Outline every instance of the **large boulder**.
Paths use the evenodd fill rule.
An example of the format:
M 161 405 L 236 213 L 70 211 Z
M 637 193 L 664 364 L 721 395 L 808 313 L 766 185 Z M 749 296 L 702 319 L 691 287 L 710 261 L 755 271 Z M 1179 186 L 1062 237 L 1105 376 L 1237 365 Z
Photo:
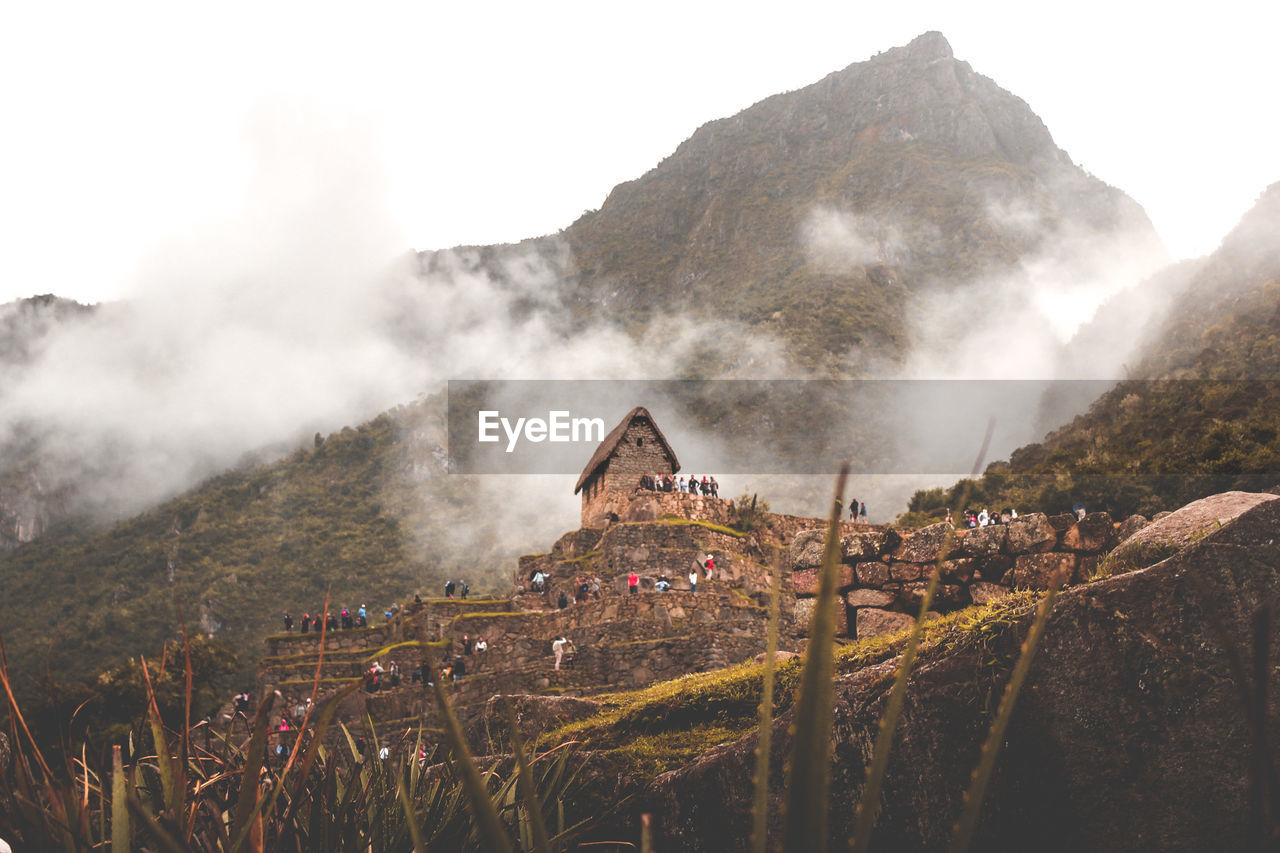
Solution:
M 861 608 L 856 611 L 855 630 L 855 635 L 859 639 L 885 634 L 894 633 L 910 626 L 914 621 L 914 617 L 908 614 L 873 608 Z
M 920 529 L 905 539 L 893 552 L 894 560 L 918 563 L 930 563 L 937 560 L 944 547 L 953 547 L 955 534 L 951 526 L 943 521 Z
M 881 555 L 889 552 L 901 541 L 901 537 L 893 528 L 879 528 L 855 532 L 844 536 L 841 541 L 842 558 L 851 562 L 878 559 Z
M 1058 532 L 1043 513 L 1034 513 L 1012 520 L 1007 526 L 1007 533 L 1003 551 L 1010 555 L 1016 555 L 1032 553 L 1041 553 L 1053 550 L 1058 540 Z
M 969 585 L 969 591 L 972 601 L 976 605 L 984 605 L 1010 594 L 1012 590 L 1008 587 L 997 584 L 979 581 Z
M 1115 532 L 1117 542 L 1122 542 L 1146 526 L 1151 522 L 1142 515 L 1136 514 L 1130 516 L 1122 521 L 1117 527 Z
M 821 568 L 798 570 L 791 573 L 790 583 L 792 592 L 798 595 L 815 595 L 819 590 L 821 578 Z M 854 585 L 854 568 L 846 565 L 840 565 L 837 569 L 837 589 L 848 589 Z
M 985 800 L 973 849 L 1059 851 L 1189 851 L 1247 849 L 1248 843 L 1251 738 L 1245 686 L 1237 683 L 1228 647 L 1248 656 L 1254 614 L 1280 597 L 1280 503 L 1268 501 L 1250 509 L 1155 567 L 1071 589 L 1060 594 L 1013 715 Z M 1029 609 L 1011 628 L 994 631 L 982 646 L 920 663 L 913 673 L 883 787 L 874 848 L 886 850 L 945 850 L 990 721 L 990 697 L 1001 689 L 1033 615 Z M 673 851 L 745 850 L 750 820 L 754 733 L 654 780 L 642 809 L 656 815 L 661 849 Z M 897 660 L 838 676 L 830 779 L 833 850 L 848 836 Z M 774 838 L 781 830 L 777 807 L 783 788 L 793 710 L 776 720 L 770 776 Z M 1265 727 L 1270 743 L 1280 738 L 1280 710 L 1272 702 Z
M 1054 579 L 1059 573 L 1063 574 L 1061 585 L 1065 585 L 1071 582 L 1075 576 L 1080 562 L 1080 557 L 1073 553 L 1055 553 L 1029 554 L 1021 555 L 1015 558 L 1013 567 L 1004 579 L 1005 584 L 1015 587 L 1045 590 L 1050 587 Z
M 792 570 L 801 570 L 821 567 L 826 538 L 826 530 L 812 529 L 799 532 L 794 538 L 790 547 L 790 561 Z
M 1233 491 L 1209 496 L 1190 503 L 1174 512 L 1161 516 L 1126 539 L 1117 547 L 1135 549 L 1153 554 L 1164 552 L 1166 556 L 1206 536 L 1259 504 L 1280 499 L 1277 495 Z
M 1085 553 L 1099 553 L 1109 549 L 1115 545 L 1116 530 L 1109 514 L 1102 512 L 1088 514 L 1063 532 L 1062 545 L 1067 550 Z
M 875 589 L 857 589 L 846 594 L 845 599 L 848 606 L 856 608 L 863 607 L 870 607 L 883 608 L 892 604 L 896 597 L 894 593 Z
M 1008 530 L 1008 526 L 1004 524 L 973 528 L 963 531 L 957 546 L 958 552 L 976 557 L 983 557 L 999 553 L 1004 545 Z
M 796 629 L 798 634 L 805 637 L 809 636 L 811 626 L 817 603 L 817 598 L 800 598 L 796 600 L 794 612 Z M 849 634 L 847 611 L 841 598 L 837 596 L 834 609 L 837 635 L 844 636 Z

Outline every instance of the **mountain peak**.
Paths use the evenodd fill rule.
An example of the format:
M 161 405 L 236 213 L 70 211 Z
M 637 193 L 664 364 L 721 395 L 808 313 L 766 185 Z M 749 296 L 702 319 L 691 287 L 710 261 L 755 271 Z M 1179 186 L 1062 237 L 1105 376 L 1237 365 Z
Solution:
M 951 46 L 943 34 L 937 31 L 928 31 L 915 38 L 902 48 L 910 58 L 921 61 L 931 61 L 937 59 L 950 59 L 954 57 Z

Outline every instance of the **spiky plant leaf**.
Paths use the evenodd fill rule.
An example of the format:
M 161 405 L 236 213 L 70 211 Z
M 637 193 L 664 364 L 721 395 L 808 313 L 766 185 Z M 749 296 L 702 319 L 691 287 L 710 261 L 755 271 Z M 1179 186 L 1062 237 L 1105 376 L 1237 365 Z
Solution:
M 787 769 L 787 798 L 785 806 L 784 848 L 793 851 L 825 850 L 828 827 L 828 800 L 834 693 L 835 606 L 840 554 L 839 524 L 848 469 L 847 463 L 840 472 L 829 520 L 818 593 L 792 726 L 792 748 Z

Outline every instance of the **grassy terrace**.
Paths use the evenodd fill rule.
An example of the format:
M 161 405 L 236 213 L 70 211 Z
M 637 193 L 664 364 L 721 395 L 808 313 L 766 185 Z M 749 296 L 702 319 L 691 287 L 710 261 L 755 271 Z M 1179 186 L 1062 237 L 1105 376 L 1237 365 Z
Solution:
M 712 531 L 738 538 L 744 538 L 748 535 L 741 531 L 725 526 L 701 520 L 691 520 L 672 515 L 665 515 L 660 518 L 658 523 L 676 526 L 696 526 L 705 528 Z
M 603 550 L 596 549 L 588 552 L 580 556 L 557 561 L 559 563 L 567 564 L 588 562 L 604 554 Z
M 361 680 L 359 676 L 352 676 L 350 677 L 338 677 L 314 679 L 309 678 L 305 679 L 299 679 L 283 680 L 277 683 L 277 688 L 284 687 L 309 687 L 317 682 L 322 686 L 347 685 L 353 682 Z
M 482 620 L 521 617 L 530 615 L 530 613 L 541 613 L 541 611 L 483 611 L 478 612 L 459 614 L 454 617 L 449 624 L 467 620 Z
M 693 674 L 634 691 L 602 694 L 591 697 L 607 706 L 598 714 L 545 733 L 538 742 L 542 748 L 569 740 L 581 741 L 585 748 L 606 751 L 622 759 L 637 779 L 647 779 L 688 762 L 714 746 L 737 740 L 755 728 L 765 666 L 747 663 L 708 673 Z M 1016 624 L 1033 611 L 1043 593 L 1020 590 L 987 605 L 972 607 L 926 622 L 917 666 L 967 649 L 992 648 L 984 660 L 995 666 L 1012 665 L 998 649 L 1009 648 L 1006 638 L 1016 629 Z M 836 650 L 836 676 L 892 659 L 902 652 L 910 630 L 853 642 Z M 790 708 L 800 679 L 802 658 L 781 662 L 776 669 L 775 714 Z M 887 689 L 893 680 L 891 672 L 877 689 Z

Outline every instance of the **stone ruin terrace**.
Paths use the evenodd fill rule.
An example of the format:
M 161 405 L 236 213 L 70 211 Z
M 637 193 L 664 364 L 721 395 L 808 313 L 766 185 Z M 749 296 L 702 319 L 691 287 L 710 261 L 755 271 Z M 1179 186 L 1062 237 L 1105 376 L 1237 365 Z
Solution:
M 402 684 L 373 694 L 361 690 L 346 699 L 337 716 L 351 728 L 369 715 L 384 740 L 410 729 L 436 729 L 433 692 L 410 681 L 413 668 L 423 660 L 438 672 L 443 655 L 461 653 L 463 636 L 486 638 L 489 650 L 467 658 L 467 675 L 449 686 L 453 705 L 464 724 L 477 720 L 491 696 L 499 694 L 583 695 L 636 688 L 689 673 L 711 670 L 750 660 L 765 650 L 770 564 L 781 560 L 784 569 L 780 649 L 802 651 L 812 613 L 825 530 L 824 520 L 761 512 L 754 530 L 741 533 L 739 513 L 730 500 L 673 492 L 632 496 L 616 523 L 568 532 L 546 553 L 520 557 L 511 595 L 506 599 L 432 600 L 407 607 L 388 624 L 327 633 L 320 696 L 324 698 L 361 677 L 373 662 L 400 662 Z M 1086 580 L 1107 551 L 1146 521 L 1138 516 L 1117 527 L 1104 512 L 1084 517 L 1027 515 L 1007 525 L 957 531 L 933 607 L 943 613 L 990 600 L 1013 587 L 1043 588 L 1056 571 L 1065 567 L 1073 583 Z M 849 640 L 897 630 L 912 621 L 947 529 L 943 523 L 917 530 L 842 522 L 838 635 Z M 257 680 L 257 696 L 278 688 L 289 706 L 310 695 L 319 644 L 318 634 L 280 634 L 269 637 Z M 558 610 L 554 604 L 563 589 L 572 601 L 576 577 L 593 574 L 601 580 L 601 597 Z M 571 638 L 578 652 L 574 667 L 554 671 L 551 642 L 558 634 Z M 715 554 L 715 578 L 700 580 L 697 593 L 689 592 L 688 575 L 697 555 Z M 529 577 L 539 568 L 550 577 L 545 594 L 530 591 Z M 627 575 L 634 570 L 640 577 L 640 593 L 628 594 Z M 653 587 L 660 574 L 668 577 L 673 588 L 664 594 Z

